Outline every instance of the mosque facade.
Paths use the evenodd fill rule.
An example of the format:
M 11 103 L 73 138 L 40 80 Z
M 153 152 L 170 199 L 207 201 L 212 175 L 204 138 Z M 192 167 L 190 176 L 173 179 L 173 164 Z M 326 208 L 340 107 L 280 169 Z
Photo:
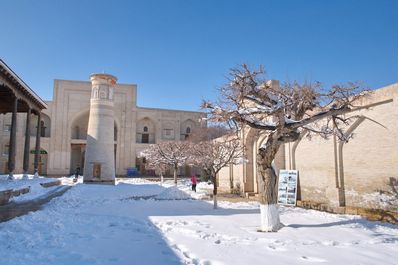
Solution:
M 47 108 L 42 110 L 39 123 L 37 116 L 32 115 L 29 130 L 31 139 L 29 173 L 33 173 L 34 169 L 35 137 L 37 133 L 37 125 L 40 124 L 40 151 L 38 169 L 40 175 L 59 176 L 74 174 L 78 167 L 83 175 L 85 162 L 90 112 L 91 106 L 90 101 L 92 94 L 92 83 L 88 81 L 54 80 L 53 101 L 45 101 Z M 139 153 L 150 145 L 164 141 L 176 141 L 186 139 L 194 129 L 204 125 L 201 120 L 206 114 L 199 112 L 168 109 L 149 108 L 137 106 L 137 84 L 123 84 L 115 83 L 112 90 L 113 110 L 113 135 L 115 166 L 116 177 L 126 175 L 127 169 L 136 169 L 137 173 L 144 173 L 144 161 L 139 158 Z M 7 170 L 11 122 L 12 116 L 9 112 L 0 116 L 0 174 L 7 174 Z M 17 134 L 15 173 L 23 173 L 22 165 L 27 113 L 17 113 Z M 182 175 L 191 174 L 188 169 L 183 169 L 178 173 Z

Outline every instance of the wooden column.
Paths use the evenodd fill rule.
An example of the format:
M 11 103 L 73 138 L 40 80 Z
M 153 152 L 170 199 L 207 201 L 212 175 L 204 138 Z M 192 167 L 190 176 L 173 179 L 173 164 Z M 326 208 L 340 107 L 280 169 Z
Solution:
M 23 178 L 26 179 L 28 178 L 29 160 L 30 141 L 30 124 L 31 108 L 28 108 L 26 120 L 25 140 L 24 150 L 23 163 Z
M 38 177 L 39 156 L 40 154 L 40 145 L 41 127 L 41 114 L 39 111 L 37 115 L 38 119 L 37 124 L 36 138 L 36 142 L 34 160 L 34 173 L 35 177 Z
M 8 179 L 13 180 L 14 178 L 15 163 L 16 149 L 16 137 L 17 115 L 18 103 L 18 99 L 19 98 L 15 97 L 14 102 L 12 116 L 11 128 L 10 137 L 9 148 L 8 165 L 9 175 Z

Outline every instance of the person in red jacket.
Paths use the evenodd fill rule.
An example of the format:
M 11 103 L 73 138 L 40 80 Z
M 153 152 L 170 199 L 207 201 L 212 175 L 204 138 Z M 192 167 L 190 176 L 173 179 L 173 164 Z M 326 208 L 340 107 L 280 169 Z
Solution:
M 196 188 L 197 182 L 195 175 L 192 175 L 191 179 L 192 185 L 192 190 L 196 192 Z

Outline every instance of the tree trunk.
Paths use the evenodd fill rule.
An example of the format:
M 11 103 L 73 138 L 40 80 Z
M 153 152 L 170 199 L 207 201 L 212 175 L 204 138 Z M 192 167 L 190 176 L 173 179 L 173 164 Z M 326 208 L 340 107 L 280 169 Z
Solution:
M 217 201 L 217 189 L 216 176 L 217 175 L 213 174 L 211 176 L 213 184 L 213 208 L 216 209 L 218 208 Z
M 233 172 L 231 172 L 232 170 L 233 165 L 230 165 L 230 174 L 229 172 L 230 177 L 229 182 L 230 180 L 230 192 L 233 193 L 234 193 L 234 183 Z
M 174 182 L 176 186 L 177 184 L 177 176 L 178 166 L 175 165 L 174 168 Z
M 263 232 L 275 232 L 279 230 L 283 226 L 280 221 L 278 208 L 277 201 L 277 176 L 272 166 L 272 162 L 279 147 L 279 144 L 274 146 L 268 146 L 264 149 L 260 149 L 257 161 L 259 167 L 260 181 L 259 186 L 260 204 L 261 222 L 261 226 L 259 230 Z

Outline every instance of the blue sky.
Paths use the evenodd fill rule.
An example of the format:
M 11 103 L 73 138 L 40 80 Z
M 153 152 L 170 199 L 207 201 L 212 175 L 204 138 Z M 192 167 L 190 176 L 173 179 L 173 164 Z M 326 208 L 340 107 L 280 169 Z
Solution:
M 134 83 L 138 85 L 138 106 L 193 110 L 198 110 L 202 99 L 216 99 L 217 88 L 225 83 L 229 69 L 243 63 L 253 66 L 264 65 L 269 79 L 309 81 L 321 81 L 326 85 L 351 81 L 362 81 L 365 86 L 373 89 L 398 82 L 398 1 L 375 1 L 313 1 L 195 0 L 141 1 L 35 0 L 2 0 L 0 4 L 2 29 L 0 36 L 0 56 L 15 71 L 45 100 L 52 99 L 53 79 L 88 80 L 91 73 L 104 71 L 118 77 L 120 83 Z

